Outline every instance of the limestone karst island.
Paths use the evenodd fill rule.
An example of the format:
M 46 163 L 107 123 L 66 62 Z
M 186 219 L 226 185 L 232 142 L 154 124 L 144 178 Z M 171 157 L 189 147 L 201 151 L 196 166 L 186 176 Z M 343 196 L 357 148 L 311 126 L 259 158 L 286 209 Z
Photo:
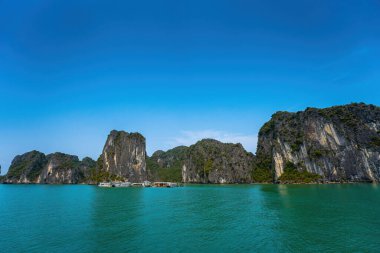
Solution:
M 380 0 L 106 0 L 0 0 L 0 253 L 352 253 L 380 253 Z
M 35 150 L 16 156 L 13 160 L 8 172 L 2 179 L 2 183 L 13 184 L 96 184 L 113 181 L 140 183 L 147 181 L 218 184 L 280 183 L 284 184 L 299 183 L 335 183 L 358 182 L 380 182 L 380 107 L 361 103 L 350 104 L 322 109 L 310 108 L 296 113 L 280 112 L 273 114 L 271 119 L 260 128 L 256 154 L 248 153 L 240 143 L 224 143 L 211 139 L 203 139 L 190 146 L 180 146 L 167 151 L 155 151 L 152 156 L 148 156 L 146 150 L 146 139 L 140 134 L 114 130 L 110 132 L 104 146 L 102 153 L 96 161 L 88 157 L 79 161 L 78 156 L 60 153 L 45 154 Z

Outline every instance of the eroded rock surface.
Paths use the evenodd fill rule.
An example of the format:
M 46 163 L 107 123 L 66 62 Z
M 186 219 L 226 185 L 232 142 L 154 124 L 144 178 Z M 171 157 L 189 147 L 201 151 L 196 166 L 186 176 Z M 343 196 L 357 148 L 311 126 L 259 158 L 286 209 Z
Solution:
M 53 184 L 70 184 L 85 183 L 86 179 L 85 174 L 93 168 L 95 163 L 91 158 L 86 158 L 81 161 L 75 156 L 61 153 L 57 153 L 46 155 L 38 151 L 32 151 L 15 157 L 4 180 L 7 183 L 30 183 Z
M 279 112 L 273 115 L 271 120 L 260 129 L 257 153 L 258 160 L 270 162 L 275 181 L 284 173 L 285 165 L 290 162 L 294 164 L 299 171 L 306 171 L 320 175 L 323 180 L 332 181 L 372 181 L 379 182 L 380 178 L 380 107 L 360 103 L 321 109 L 309 108 L 304 111 L 295 113 Z
M 144 137 L 138 133 L 128 133 L 124 131 L 119 131 L 113 130 L 109 135 L 100 158 L 102 162 L 102 170 L 113 176 L 127 180 L 131 182 L 142 182 L 147 179 L 146 162 L 146 142 Z
M 248 183 L 252 181 L 252 171 L 254 163 L 254 155 L 246 151 L 241 144 L 236 144 L 224 143 L 210 139 L 205 139 L 189 147 L 188 153 L 182 169 L 182 176 L 183 182 L 190 183 Z

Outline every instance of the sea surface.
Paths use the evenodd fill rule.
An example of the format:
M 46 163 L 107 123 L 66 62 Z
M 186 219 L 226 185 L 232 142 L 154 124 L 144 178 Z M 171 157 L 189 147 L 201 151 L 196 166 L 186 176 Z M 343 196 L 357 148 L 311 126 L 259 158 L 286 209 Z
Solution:
M 338 184 L 336 185 L 229 185 L 225 186 L 203 185 L 192 185 L 179 188 L 129 188 L 119 189 L 80 185 L 66 186 L 44 185 L 0 185 L 0 252 L 177 252 L 380 252 L 380 185 L 372 184 Z

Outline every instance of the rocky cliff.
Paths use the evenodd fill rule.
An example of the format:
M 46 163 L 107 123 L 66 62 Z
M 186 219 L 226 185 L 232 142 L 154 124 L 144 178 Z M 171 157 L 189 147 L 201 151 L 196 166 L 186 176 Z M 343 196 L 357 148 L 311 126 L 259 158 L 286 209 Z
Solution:
M 97 162 L 87 157 L 81 161 L 77 157 L 60 153 L 46 155 L 35 150 L 15 157 L 7 175 L 0 179 L 7 183 L 95 183 L 105 180 L 127 180 L 131 182 L 141 182 L 147 179 L 154 181 L 182 181 L 188 183 L 239 183 L 262 182 L 296 183 L 333 181 L 340 182 L 380 182 L 380 108 L 375 105 L 354 104 L 323 109 L 308 108 L 304 111 L 295 113 L 283 112 L 275 113 L 269 121 L 260 130 L 256 156 L 248 152 L 239 144 L 228 144 L 209 139 L 203 140 L 189 147 L 182 146 L 166 151 L 157 151 L 150 158 L 146 154 L 146 139 L 140 134 L 121 131 L 111 131 L 104 146 L 103 151 Z
M 46 156 L 47 162 L 42 171 L 37 179 L 37 183 L 58 184 L 72 184 L 79 183 L 84 181 L 84 176 L 79 169 L 80 161 L 77 156 L 69 155 L 61 153 L 55 153 Z
M 36 183 L 43 169 L 47 163 L 46 155 L 38 151 L 32 151 L 21 155 L 16 156 L 13 160 L 7 174 L 5 178 L 5 182 L 12 183 Z
M 181 181 L 187 183 L 246 183 L 253 182 L 252 173 L 255 164 L 254 155 L 246 151 L 241 144 L 234 144 L 222 143 L 216 140 L 209 139 L 205 139 L 189 147 L 181 146 L 175 148 L 167 151 L 156 151 L 152 156 L 147 158 L 148 171 L 150 180 L 159 181 Z
M 131 182 L 142 182 L 147 179 L 146 162 L 146 142 L 144 137 L 138 133 L 129 133 L 122 131 L 112 130 L 108 137 L 98 162 L 99 166 L 98 170 L 104 172 L 112 178 L 113 177 L 120 179 L 127 180 Z
M 308 108 L 304 111 L 295 113 L 279 112 L 273 115 L 271 120 L 260 129 L 257 153 L 258 168 L 272 171 L 274 180 L 282 181 L 286 179 L 292 181 L 292 177 L 303 177 L 326 181 L 350 181 L 354 182 L 367 181 L 380 182 L 380 108 L 372 105 L 360 104 L 353 104 L 322 109 Z
M 78 167 L 79 174 L 83 179 L 83 183 L 90 183 L 88 184 L 96 183 L 91 180 L 91 178 L 92 174 L 95 172 L 97 164 L 93 159 L 89 157 L 84 157 L 86 158 L 83 158 Z
M 90 158 L 86 158 L 80 161 L 77 156 L 74 156 L 61 153 L 57 153 L 46 155 L 37 151 L 32 151 L 15 157 L 4 180 L 7 183 L 35 183 L 58 184 L 68 184 L 85 183 L 86 179 L 85 175 L 94 167 L 94 161 Z
M 222 143 L 218 141 L 209 139 L 205 139 L 189 147 L 187 154 L 186 159 L 182 168 L 182 176 L 183 182 L 190 183 L 248 183 L 252 181 L 252 171 L 254 164 L 254 155 L 246 151 L 241 144 L 236 144 Z
M 148 179 L 151 181 L 167 181 L 182 182 L 182 168 L 187 157 L 187 153 L 189 148 L 185 146 L 180 146 L 175 148 L 174 148 L 165 152 L 160 150 L 155 152 L 151 157 L 147 157 L 147 163 Z

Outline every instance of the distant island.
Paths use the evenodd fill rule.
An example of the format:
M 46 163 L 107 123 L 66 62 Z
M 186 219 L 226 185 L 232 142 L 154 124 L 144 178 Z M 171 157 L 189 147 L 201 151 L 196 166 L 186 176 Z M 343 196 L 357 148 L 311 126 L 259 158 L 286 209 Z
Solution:
M 260 129 L 256 155 L 246 151 L 241 144 L 222 143 L 216 140 L 204 139 L 189 147 L 182 146 L 166 151 L 156 151 L 150 158 L 146 153 L 146 140 L 141 134 L 112 130 L 108 137 L 102 152 L 96 162 L 89 157 L 79 160 L 77 156 L 60 153 L 46 155 L 38 151 L 32 151 L 14 158 L 7 174 L 1 178 L 1 182 L 12 184 L 96 184 L 102 181 L 118 181 L 141 182 L 146 180 L 155 181 L 170 181 L 188 183 L 232 184 L 239 183 L 315 183 L 380 182 L 380 107 L 359 103 L 321 109 L 311 108 L 296 113 L 278 112 Z

